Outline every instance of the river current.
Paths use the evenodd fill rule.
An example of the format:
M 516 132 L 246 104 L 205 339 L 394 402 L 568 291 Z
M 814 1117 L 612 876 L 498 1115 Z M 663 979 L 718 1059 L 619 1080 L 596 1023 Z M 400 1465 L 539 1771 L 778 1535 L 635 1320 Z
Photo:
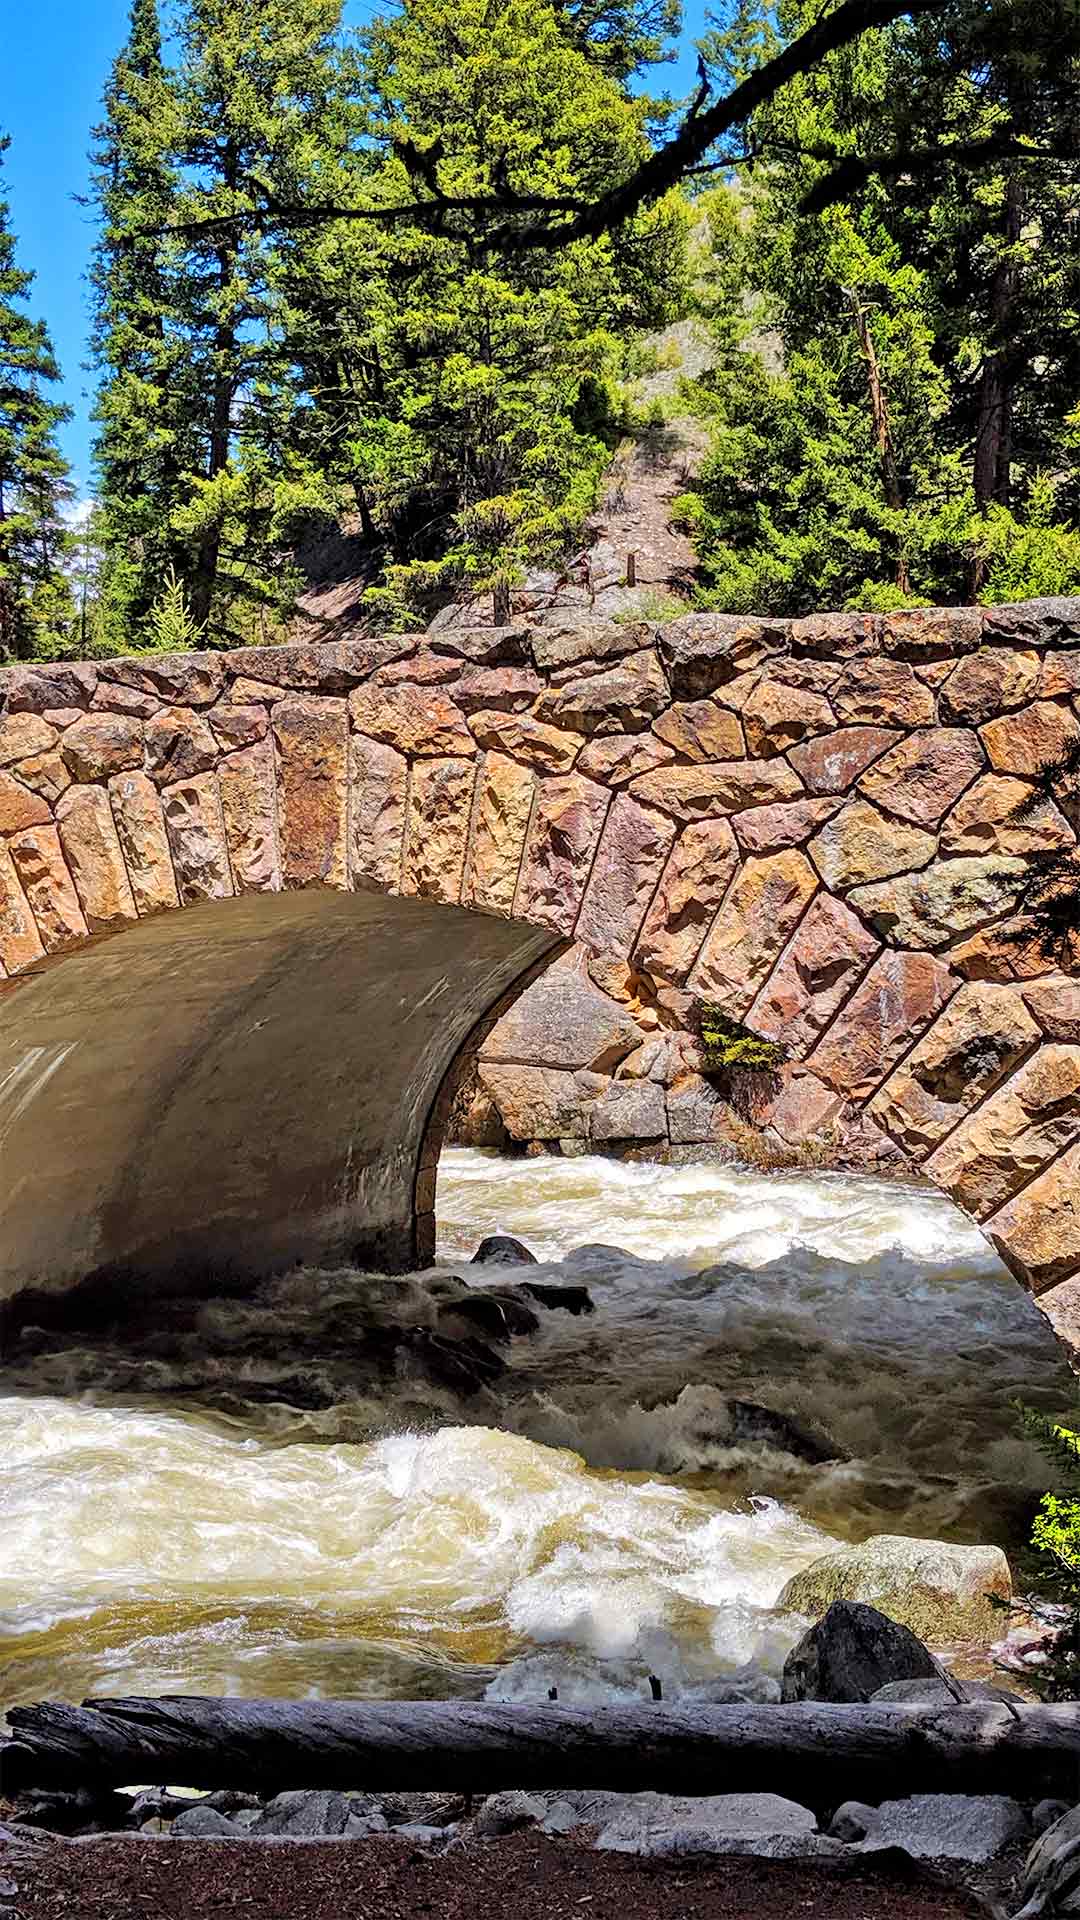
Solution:
M 1014 1400 L 1062 1413 L 1072 1405 L 1071 1379 L 1046 1324 L 973 1227 L 940 1197 L 912 1185 L 830 1174 L 767 1174 L 708 1165 L 672 1168 L 588 1159 L 507 1160 L 454 1148 L 439 1168 L 440 1268 L 398 1280 L 306 1269 L 266 1284 L 256 1296 L 151 1311 L 123 1337 L 26 1334 L 6 1361 L 0 1393 L 0 1706 L 34 1698 L 176 1691 L 304 1696 L 558 1697 L 576 1701 L 647 1692 L 650 1672 L 676 1695 L 767 1697 L 801 1623 L 774 1605 L 789 1576 L 840 1541 L 888 1531 L 1017 1545 L 1046 1468 L 1018 1432 Z M 516 1340 L 479 1382 L 440 1372 L 411 1330 L 453 1326 L 452 1273 L 483 1289 L 530 1280 L 588 1287 L 593 1314 L 541 1311 L 539 1332 Z M 478 1239 L 497 1230 L 518 1234 L 541 1259 L 539 1269 L 468 1267 Z M 781 1422 L 756 1427 L 755 1405 L 795 1423 L 790 1445 Z

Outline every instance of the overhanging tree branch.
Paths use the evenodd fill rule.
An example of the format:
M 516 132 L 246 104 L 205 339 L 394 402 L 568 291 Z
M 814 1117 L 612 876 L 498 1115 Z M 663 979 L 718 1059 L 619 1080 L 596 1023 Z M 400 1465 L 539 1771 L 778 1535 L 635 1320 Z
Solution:
M 397 206 L 286 205 L 265 197 L 247 209 L 157 229 L 157 234 L 190 240 L 253 228 L 301 229 L 342 221 L 388 226 L 410 224 L 433 232 L 466 232 L 468 225 L 485 224 L 487 242 L 508 252 L 556 247 L 591 238 L 622 225 L 700 166 L 708 152 L 724 134 L 741 125 L 780 90 L 868 30 L 882 28 L 898 18 L 930 12 L 941 0 L 841 0 L 841 4 L 752 72 L 721 99 L 708 107 L 706 77 L 702 69 L 697 93 L 677 131 L 616 187 L 592 200 L 515 194 L 504 182 L 497 193 L 461 196 L 443 194 L 437 181 L 441 142 L 422 148 L 410 140 L 396 148 L 418 196 Z

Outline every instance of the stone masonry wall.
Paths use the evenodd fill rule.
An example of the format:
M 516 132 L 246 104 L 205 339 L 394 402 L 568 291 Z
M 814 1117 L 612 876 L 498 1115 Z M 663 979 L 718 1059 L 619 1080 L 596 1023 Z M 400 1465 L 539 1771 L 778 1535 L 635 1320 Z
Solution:
M 10 668 L 0 675 L 0 970 L 8 977 L 148 914 L 237 893 L 316 885 L 416 894 L 552 928 L 582 950 L 564 962 L 579 987 L 574 1060 L 520 1059 L 552 1113 L 527 1131 L 556 1138 L 579 1129 L 583 1095 L 591 1138 L 641 1137 L 650 1110 L 659 1136 L 708 1139 L 713 1122 L 682 1031 L 693 998 L 706 998 L 785 1048 L 791 1065 L 769 1123 L 783 1136 L 862 1116 L 974 1215 L 1058 1317 L 1069 1307 L 1080 1262 L 1080 983 L 1006 936 L 1031 853 L 1075 844 L 1074 825 L 1049 801 L 1018 818 L 1042 764 L 1080 736 L 1080 601 L 1008 607 L 770 620 L 692 613 L 661 627 L 570 619 L 280 648 Z M 630 1033 L 628 1008 L 654 1019 L 655 1056 Z

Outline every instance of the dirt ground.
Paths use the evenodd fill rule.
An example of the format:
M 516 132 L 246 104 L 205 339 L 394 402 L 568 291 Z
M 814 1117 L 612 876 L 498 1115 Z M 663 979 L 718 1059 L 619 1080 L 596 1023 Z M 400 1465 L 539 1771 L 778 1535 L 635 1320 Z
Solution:
M 81 1843 L 47 1842 L 0 1848 L 0 1916 L 5 1920 L 203 1920 L 207 1916 L 236 1916 L 241 1920 L 500 1920 L 720 1920 L 964 1920 L 987 1911 L 962 1889 L 950 1889 L 935 1874 L 896 1858 L 834 1864 L 734 1859 L 663 1861 L 592 1852 L 577 1844 L 524 1833 L 498 1841 L 473 1840 L 440 1856 L 389 1840 L 302 1844 L 129 1838 Z

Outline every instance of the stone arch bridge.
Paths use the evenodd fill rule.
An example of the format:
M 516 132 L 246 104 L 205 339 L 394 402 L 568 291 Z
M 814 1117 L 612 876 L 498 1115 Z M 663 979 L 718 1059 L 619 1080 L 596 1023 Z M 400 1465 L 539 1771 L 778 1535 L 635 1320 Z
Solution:
M 1031 853 L 1076 844 L 1072 824 L 1047 800 L 1016 816 L 1043 764 L 1080 735 L 1080 600 L 778 621 L 692 613 L 660 628 L 589 620 L 358 639 L 332 644 L 12 667 L 0 675 L 0 1288 L 12 1318 L 48 1311 L 82 1285 L 142 1294 L 210 1272 L 243 1279 L 302 1258 L 409 1267 L 432 1254 L 435 1170 L 451 1069 L 462 1051 L 571 940 L 680 1007 L 696 994 L 788 1049 L 786 1098 L 807 1114 L 860 1110 L 975 1218 L 1058 1324 L 1067 1329 L 1080 1273 L 1080 983 L 1007 936 Z

